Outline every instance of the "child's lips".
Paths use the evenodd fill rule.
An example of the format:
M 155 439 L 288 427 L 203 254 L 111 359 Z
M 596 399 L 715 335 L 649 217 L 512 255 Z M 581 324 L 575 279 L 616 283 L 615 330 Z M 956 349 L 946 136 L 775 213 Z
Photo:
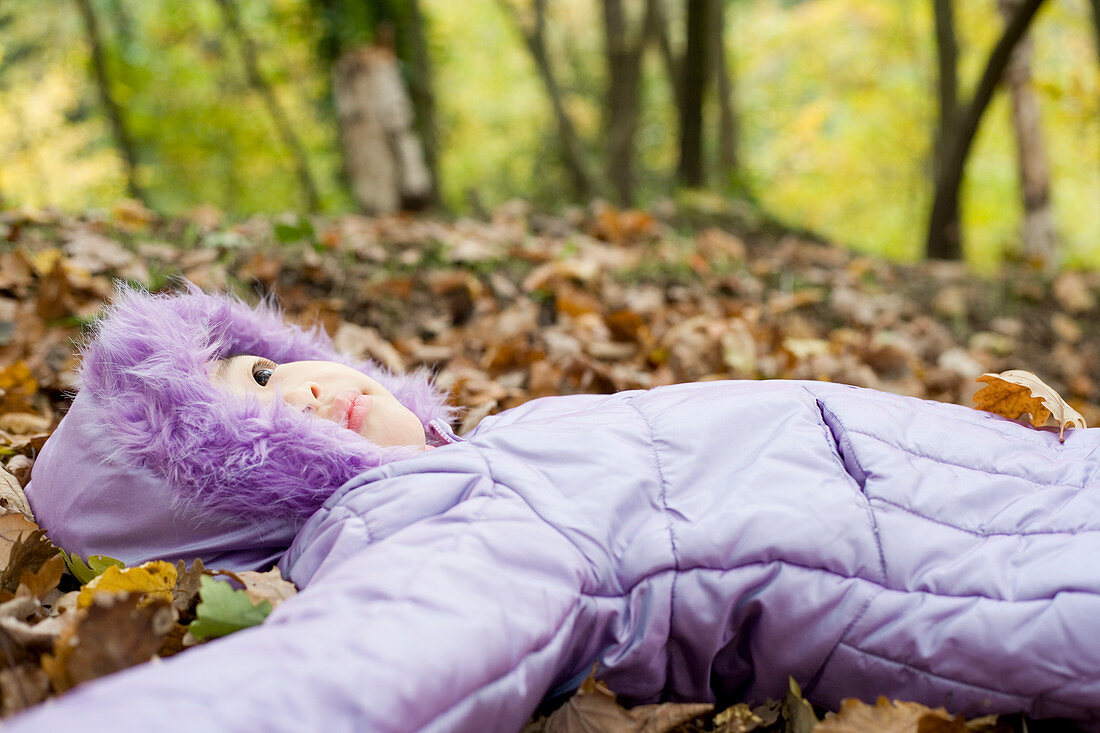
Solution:
M 341 426 L 358 433 L 366 420 L 371 406 L 371 397 L 352 390 L 339 393 L 333 400 L 333 419 Z

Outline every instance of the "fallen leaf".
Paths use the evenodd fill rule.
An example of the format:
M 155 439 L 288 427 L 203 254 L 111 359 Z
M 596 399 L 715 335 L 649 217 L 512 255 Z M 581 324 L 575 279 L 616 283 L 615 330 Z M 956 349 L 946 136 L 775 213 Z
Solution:
M 1024 370 L 1011 370 L 996 374 L 986 373 L 976 380 L 988 384 L 973 396 L 977 408 L 1017 420 L 1023 413 L 1029 413 L 1032 426 L 1041 427 L 1052 414 L 1060 428 L 1058 440 L 1064 440 L 1063 434 L 1066 427 L 1087 428 L 1084 417 L 1065 402 L 1060 395 L 1032 373 Z
M 62 550 L 62 555 L 69 571 L 81 584 L 86 584 L 105 571 L 110 567 L 125 567 L 123 562 L 105 555 L 90 555 L 86 563 L 79 555 L 74 553 L 70 554 L 66 553 Z
M 65 569 L 64 561 L 57 549 L 50 544 L 54 554 L 43 562 L 36 569 L 32 569 L 28 566 L 19 577 L 16 591 L 16 595 L 28 595 L 42 601 L 52 592 L 57 589 Z
M 38 389 L 38 384 L 26 363 L 22 360 L 18 360 L 8 366 L 0 370 L 0 413 L 18 412 L 27 411 L 31 406 L 29 401 Z
M 177 580 L 176 567 L 166 561 L 151 561 L 135 568 L 126 568 L 111 566 L 84 586 L 76 604 L 81 608 L 89 607 L 97 596 L 104 594 L 116 594 L 121 592 L 141 594 L 146 599 L 158 598 L 170 603 L 173 598 L 173 591 Z
M 666 703 L 639 706 L 629 710 L 619 705 L 615 694 L 603 683 L 595 679 L 594 672 L 582 684 L 575 694 L 548 717 L 542 730 L 546 733 L 667 733 L 679 726 L 711 711 L 714 707 L 710 704 Z
M 813 728 L 813 733 L 865 733 L 872 730 L 881 733 L 966 733 L 968 729 L 964 720 L 950 715 L 944 708 L 931 709 L 919 703 L 892 701 L 881 695 L 873 706 L 856 699 L 850 698 L 843 700 L 838 714 L 830 714 Z
M 196 558 L 188 569 L 183 560 L 177 561 L 176 568 L 177 579 L 172 591 L 172 605 L 181 616 L 190 612 L 195 600 L 201 588 L 201 579 L 204 573 L 204 565 L 201 559 Z
M 62 692 L 76 685 L 147 661 L 155 655 L 165 637 L 174 625 L 174 614 L 168 602 L 160 597 L 143 604 L 138 593 L 124 596 L 103 594 L 96 597 L 93 604 L 72 614 L 70 622 L 54 643 L 53 654 L 43 654 L 41 663 L 56 691 Z
M 15 713 L 44 701 L 49 693 L 49 678 L 40 666 L 32 664 L 23 664 L 0 670 L 0 715 L 7 717 Z
M 29 435 L 43 432 L 49 429 L 50 423 L 49 419 L 33 413 L 23 412 L 11 412 L 0 415 L 0 429 L 18 435 Z
M 232 577 L 243 583 L 245 591 L 254 604 L 258 604 L 264 601 L 270 602 L 273 608 L 297 593 L 297 586 L 283 578 L 277 566 L 266 572 L 248 571 L 233 572 Z
M 7 462 L 5 466 L 6 470 L 17 479 L 18 483 L 21 488 L 26 486 L 29 482 L 33 465 L 33 461 L 25 455 L 18 454 L 11 457 Z M 35 520 L 30 514 L 29 504 L 26 508 L 26 512 L 20 511 L 33 521 Z M 13 510 L 16 507 L 5 507 Z M 5 506 L 1 501 L 0 506 Z
M 228 583 L 216 580 L 208 576 L 202 576 L 201 581 L 200 602 L 196 608 L 196 619 L 187 627 L 192 636 L 200 640 L 223 636 L 248 627 L 260 624 L 272 610 L 272 604 L 266 600 L 256 605 L 245 591 L 233 589 Z
M 789 687 L 787 695 L 782 704 L 781 712 L 786 722 L 786 733 L 810 733 L 816 730 L 819 720 L 810 703 L 803 698 L 800 687 L 792 676 L 789 680 Z
M 29 522 L 33 522 L 34 518 L 19 479 L 6 469 L 0 468 L 0 509 L 9 512 L 17 512 Z
M 44 538 L 42 531 L 32 522 L 18 512 L 14 511 L 0 516 L 0 567 L 6 574 L 6 570 L 12 563 L 13 556 L 17 547 L 22 551 L 28 538 L 35 533 Z M 9 589 L 14 592 L 15 585 Z

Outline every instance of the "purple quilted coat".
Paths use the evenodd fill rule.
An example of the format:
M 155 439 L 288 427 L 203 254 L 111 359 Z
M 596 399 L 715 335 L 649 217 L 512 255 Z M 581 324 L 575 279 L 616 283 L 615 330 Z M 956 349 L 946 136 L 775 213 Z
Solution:
M 544 697 L 576 686 L 596 662 L 610 687 L 629 700 L 759 700 L 782 695 L 792 675 L 812 701 L 833 707 L 844 697 L 909 699 L 971 715 L 1019 710 L 1036 717 L 1063 717 L 1100 729 L 1100 431 L 1068 431 L 1065 439 L 977 411 L 830 384 L 782 382 L 714 382 L 608 395 L 541 399 L 487 420 L 467 440 L 365 471 L 344 485 L 305 523 L 280 565 L 304 591 L 278 608 L 263 625 L 180 655 L 80 687 L 55 702 L 12 720 L 5 730 L 469 731 L 517 731 Z

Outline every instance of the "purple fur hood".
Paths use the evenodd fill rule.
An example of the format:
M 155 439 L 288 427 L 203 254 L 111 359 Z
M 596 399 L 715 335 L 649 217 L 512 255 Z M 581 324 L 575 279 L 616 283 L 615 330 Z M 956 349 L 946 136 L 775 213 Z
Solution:
M 232 395 L 214 385 L 209 376 L 211 361 L 246 353 L 281 363 L 306 360 L 336 361 L 354 366 L 381 383 L 426 426 L 452 414 L 425 371 L 397 376 L 372 363 L 355 364 L 335 352 L 326 335 L 285 323 L 278 309 L 266 302 L 254 309 L 229 296 L 205 294 L 191 285 L 187 293 L 161 296 L 123 287 L 81 350 L 80 388 L 73 405 L 37 460 L 26 492 L 37 519 L 57 545 L 82 555 L 105 554 L 133 563 L 155 558 L 201 558 L 225 568 L 261 567 L 277 559 L 302 523 L 343 483 L 366 469 L 411 455 L 410 449 L 382 448 L 333 423 L 309 417 L 279 400 L 266 407 L 257 399 Z

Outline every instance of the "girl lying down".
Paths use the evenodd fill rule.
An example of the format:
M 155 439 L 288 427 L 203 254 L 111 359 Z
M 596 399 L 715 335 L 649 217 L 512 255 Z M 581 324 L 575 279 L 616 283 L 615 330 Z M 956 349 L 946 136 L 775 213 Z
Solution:
M 37 462 L 27 494 L 40 524 L 58 545 L 82 555 L 104 553 L 128 562 L 201 558 L 215 568 L 265 569 L 275 564 L 303 590 L 255 627 L 172 658 L 90 683 L 9 722 L 12 731 L 157 729 L 201 730 L 518 731 L 543 699 L 576 688 L 592 668 L 629 703 L 668 700 L 757 702 L 783 695 L 792 676 L 814 703 L 835 708 L 843 698 L 901 697 L 970 716 L 1014 712 L 1100 726 L 1100 431 L 1072 430 L 1065 439 L 982 412 L 834 384 L 780 381 L 685 384 L 642 391 L 539 399 L 485 420 L 463 439 L 446 426 L 451 411 L 425 373 L 398 375 L 343 359 L 322 335 L 284 324 L 276 311 L 197 292 L 166 297 L 127 291 L 101 321 L 83 351 L 82 388 Z

